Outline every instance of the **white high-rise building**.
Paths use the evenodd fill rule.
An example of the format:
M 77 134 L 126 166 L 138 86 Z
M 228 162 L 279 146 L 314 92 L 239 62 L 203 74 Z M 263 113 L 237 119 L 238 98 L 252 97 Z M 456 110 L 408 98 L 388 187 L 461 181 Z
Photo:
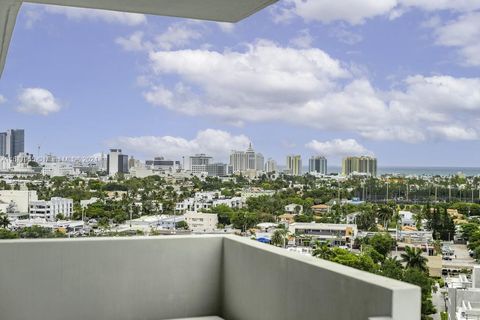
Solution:
M 256 164 L 255 169 L 258 171 L 264 171 L 264 156 L 260 153 L 256 153 L 255 160 L 256 158 Z
M 312 173 L 319 173 L 325 175 L 327 174 L 327 159 L 323 156 L 312 156 L 309 160 L 309 172 Z
M 241 151 L 232 151 L 231 155 L 230 156 L 230 164 L 232 167 L 233 173 L 240 172 L 242 172 L 246 170 L 246 159 L 245 152 Z
M 128 173 L 128 155 L 123 155 L 121 149 L 111 149 L 109 154 L 107 156 L 107 171 L 110 176 L 114 176 L 118 173 Z
M 0 170 L 2 171 L 6 171 L 11 169 L 12 164 L 11 160 L 7 157 L 0 156 Z
M 286 172 L 291 175 L 296 176 L 298 176 L 302 174 L 302 163 L 301 156 L 299 155 L 288 155 L 286 158 Z
M 271 158 L 269 158 L 266 163 L 265 166 L 265 172 L 270 173 L 274 172 L 278 172 L 277 162 Z
M 233 169 L 233 173 L 239 172 L 252 171 L 264 171 L 264 156 L 260 153 L 256 153 L 253 148 L 251 142 L 249 146 L 245 152 L 241 151 L 232 151 L 230 157 L 230 165 Z
M 212 157 L 208 156 L 204 154 L 197 154 L 189 157 L 189 170 L 194 174 L 198 174 L 202 173 L 207 172 L 207 167 L 210 163 L 211 165 Z

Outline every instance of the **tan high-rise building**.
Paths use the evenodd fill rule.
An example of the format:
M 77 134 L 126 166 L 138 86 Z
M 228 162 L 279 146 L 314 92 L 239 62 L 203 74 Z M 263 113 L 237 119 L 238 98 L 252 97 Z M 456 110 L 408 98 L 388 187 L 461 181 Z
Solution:
M 301 156 L 299 155 L 288 155 L 286 158 L 286 172 L 294 176 L 298 176 L 302 174 L 302 163 Z
M 375 177 L 377 174 L 377 159 L 373 157 L 365 156 L 358 157 L 347 157 L 343 159 L 342 164 L 342 175 L 347 176 L 353 174 L 362 174 L 371 176 Z

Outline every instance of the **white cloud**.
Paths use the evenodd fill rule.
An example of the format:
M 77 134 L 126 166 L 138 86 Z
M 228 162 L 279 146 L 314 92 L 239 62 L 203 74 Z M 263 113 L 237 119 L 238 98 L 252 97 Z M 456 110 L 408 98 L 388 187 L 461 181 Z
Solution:
M 31 28 L 35 23 L 41 20 L 44 14 L 53 14 L 64 15 L 70 20 L 79 21 L 84 20 L 103 21 L 109 23 L 120 24 L 130 26 L 136 26 L 144 24 L 147 22 L 146 16 L 142 14 L 130 13 L 114 11 L 91 9 L 73 7 L 50 5 L 40 5 L 28 4 L 26 12 L 26 18 L 27 16 L 26 24 L 27 28 Z
M 159 35 L 155 39 L 156 44 L 160 49 L 169 50 L 175 48 L 179 48 L 184 47 L 194 40 L 202 38 L 202 34 L 197 30 L 193 28 L 189 27 L 188 23 L 176 23 L 169 26 L 165 32 Z
M 22 89 L 18 97 L 19 104 L 17 107 L 17 111 L 28 114 L 38 114 L 46 116 L 46 115 L 60 111 L 62 107 L 58 100 L 54 96 L 51 92 L 45 89 L 41 88 L 25 88 L 27 89 Z
M 7 100 L 4 96 L 0 94 L 0 104 L 2 104 L 6 102 Z
M 313 38 L 310 33 L 308 29 L 303 29 L 305 30 L 301 30 L 298 36 L 290 41 L 291 44 L 298 48 L 302 48 L 306 49 L 311 47 L 313 42 Z
M 234 31 L 235 29 L 235 25 L 234 23 L 222 22 L 216 22 L 217 25 L 220 29 L 221 30 L 226 33 L 230 33 Z
M 358 75 L 354 67 L 349 67 L 317 48 L 305 49 L 285 48 L 268 41 L 261 40 L 247 46 L 246 50 L 221 52 L 206 50 L 152 51 L 149 55 L 151 72 L 148 76 L 151 81 L 144 93 L 145 99 L 153 105 L 165 108 L 191 116 L 207 116 L 217 118 L 229 124 L 241 125 L 254 122 L 278 122 L 311 127 L 322 130 L 351 132 L 373 140 L 395 140 L 414 142 L 436 139 L 470 139 L 475 136 L 480 119 L 480 78 L 456 78 L 448 76 L 412 76 L 404 79 L 399 88 L 391 91 L 377 90 L 364 75 Z M 163 81 L 156 84 L 155 78 L 163 79 L 171 74 L 179 81 L 175 85 L 169 85 Z M 456 127 L 465 129 L 465 135 L 453 130 L 447 135 L 437 127 Z
M 335 38 L 339 41 L 346 44 L 353 45 L 363 41 L 363 37 L 360 34 L 350 31 L 343 27 L 337 27 L 332 29 L 331 28 L 330 35 L 331 37 Z
M 309 142 L 305 145 L 308 149 L 312 150 L 318 154 L 329 157 L 359 156 L 364 155 L 372 155 L 372 152 L 368 150 L 362 145 L 358 143 L 355 139 L 334 139 L 329 141 L 323 141 L 313 140 Z
M 440 26 L 435 26 L 436 42 L 438 45 L 458 48 L 460 56 L 460 63 L 471 66 L 480 66 L 480 12 L 473 12 L 462 15 L 456 19 L 448 22 Z
M 226 161 L 225 157 L 230 151 L 235 149 L 242 150 L 247 148 L 250 141 L 250 139 L 244 135 L 233 135 L 226 131 L 211 129 L 206 129 L 197 133 L 196 137 L 190 140 L 181 137 L 165 136 L 120 137 L 110 142 L 110 144 L 120 147 L 128 151 L 137 152 L 149 157 L 157 156 L 161 155 L 170 158 L 177 159 L 182 156 L 187 156 L 199 153 L 205 153 L 214 157 L 218 161 Z
M 312 21 L 315 20 L 328 23 L 335 21 L 345 21 L 353 25 L 363 23 L 366 19 L 381 15 L 387 14 L 397 6 L 397 0 L 384 0 L 380 1 L 376 0 L 366 0 L 362 1 L 354 0 L 339 0 L 335 1 L 325 0 L 290 0 L 290 7 L 292 12 L 308 21 Z
M 151 49 L 151 43 L 145 42 L 144 41 L 144 33 L 140 31 L 137 31 L 127 37 L 119 37 L 114 41 L 119 45 L 126 51 L 142 51 Z
M 452 141 L 463 140 L 478 140 L 479 136 L 478 132 L 472 128 L 464 128 L 460 126 L 450 125 L 445 126 L 430 127 L 431 132 L 436 133 L 437 137 Z
M 194 41 L 202 38 L 203 36 L 202 31 L 204 31 L 206 27 L 205 23 L 193 21 L 189 21 L 185 22 L 173 23 L 164 32 L 157 35 L 151 36 L 144 35 L 145 32 L 137 31 L 126 37 L 119 37 L 114 41 L 126 51 L 143 51 L 148 52 L 154 50 L 169 50 L 181 48 L 188 46 Z
M 457 12 L 468 12 L 474 10 L 480 9 L 480 0 L 380 0 L 365 0 L 361 1 L 355 0 L 339 0 L 335 1 L 325 0 L 286 0 L 283 5 L 273 11 L 273 18 L 275 22 L 282 22 L 291 20 L 293 17 L 298 16 L 308 21 L 320 21 L 326 23 L 337 21 L 344 21 L 352 25 L 363 24 L 366 20 L 377 17 L 386 17 L 394 20 L 410 9 L 417 9 L 429 12 L 447 10 Z

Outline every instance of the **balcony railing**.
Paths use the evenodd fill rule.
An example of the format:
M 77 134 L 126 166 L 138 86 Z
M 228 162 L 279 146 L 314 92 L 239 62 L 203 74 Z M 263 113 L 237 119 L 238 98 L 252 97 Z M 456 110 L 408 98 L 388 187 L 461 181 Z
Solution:
M 373 319 L 420 320 L 420 289 L 414 286 L 325 261 L 301 255 L 236 236 L 165 236 L 143 238 L 99 238 L 63 240 L 17 240 L 0 242 L 0 319 L 5 320 L 151 320 L 217 316 L 229 320 L 308 320 L 316 319 L 354 320 Z

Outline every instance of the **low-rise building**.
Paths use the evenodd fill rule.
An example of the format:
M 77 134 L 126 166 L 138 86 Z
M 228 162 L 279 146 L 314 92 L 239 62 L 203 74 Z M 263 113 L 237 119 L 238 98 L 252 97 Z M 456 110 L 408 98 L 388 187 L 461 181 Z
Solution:
M 212 232 L 217 229 L 218 221 L 218 214 L 212 214 L 192 212 L 187 212 L 184 216 L 185 220 L 188 225 L 190 230 L 194 232 Z
M 71 218 L 73 211 L 73 200 L 71 199 L 57 197 L 53 197 L 50 201 L 40 200 L 35 201 L 31 201 L 29 207 L 29 214 L 32 219 L 44 219 L 48 221 L 55 221 L 57 216 L 61 214 L 62 215 L 67 218 Z
M 95 197 L 92 197 L 92 198 L 84 200 L 80 200 L 80 205 L 82 209 L 84 209 L 88 207 L 88 206 L 93 204 L 99 201 L 99 198 Z
M 29 212 L 29 202 L 38 200 L 37 191 L 19 190 L 0 190 L 0 201 L 5 203 L 9 203 L 13 202 L 16 205 L 19 212 Z
M 406 226 L 415 227 L 414 213 L 413 213 L 409 211 L 399 211 L 399 216 L 401 220 L 401 223 L 402 227 Z
M 331 244 L 337 246 L 351 246 L 354 240 L 357 236 L 358 230 L 357 225 L 351 224 L 335 224 L 313 223 L 293 223 L 289 225 L 289 232 L 295 235 L 295 244 L 301 246 L 308 245 L 314 241 L 327 241 Z
M 64 162 L 50 162 L 48 163 L 44 163 L 42 169 L 42 174 L 46 176 L 52 177 L 65 176 L 72 176 L 76 175 L 76 172 L 74 168 L 73 164 Z
M 288 204 L 290 205 L 286 205 L 284 209 L 286 213 L 293 214 L 302 214 L 303 212 L 303 207 L 302 205 L 294 204 Z
M 331 212 L 330 211 L 331 207 L 329 205 L 325 204 L 316 204 L 318 205 L 313 205 L 311 208 L 314 214 L 319 215 L 327 214 Z
M 448 293 L 448 298 L 446 301 L 447 308 L 450 320 L 480 319 L 480 266 L 475 266 L 473 270 L 471 280 L 468 279 L 466 275 L 462 274 L 455 278 L 448 278 L 446 282 Z

